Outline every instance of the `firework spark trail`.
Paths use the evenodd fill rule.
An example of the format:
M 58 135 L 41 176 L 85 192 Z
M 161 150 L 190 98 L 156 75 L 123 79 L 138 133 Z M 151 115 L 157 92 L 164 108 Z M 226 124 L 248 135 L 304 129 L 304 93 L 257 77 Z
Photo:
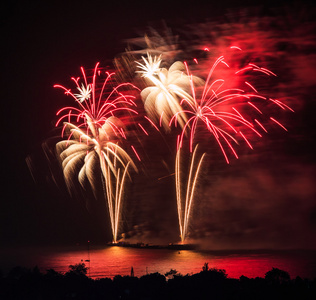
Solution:
M 178 214 L 181 241 L 183 243 L 188 233 L 188 228 L 191 211 L 193 202 L 193 198 L 195 191 L 196 184 L 205 154 L 204 152 L 196 164 L 196 154 L 198 146 L 196 146 L 193 152 L 192 157 L 190 162 L 188 178 L 187 177 L 186 195 L 183 201 L 182 199 L 181 190 L 182 182 L 181 178 L 180 159 L 180 147 L 178 150 L 176 156 L 176 169 L 175 173 L 176 179 L 176 191 Z
M 59 85 L 55 85 L 55 87 L 64 89 L 66 95 L 70 95 L 77 103 L 79 107 L 64 107 L 56 113 L 61 116 L 56 123 L 56 127 L 63 121 L 62 137 L 67 128 L 70 133 L 66 140 L 57 143 L 56 148 L 61 160 L 65 179 L 68 189 L 71 189 L 73 185 L 73 178 L 78 172 L 78 181 L 84 189 L 85 183 L 87 180 L 97 198 L 98 194 L 94 167 L 98 164 L 100 166 L 109 213 L 112 233 L 113 237 L 113 242 L 117 242 L 123 191 L 129 166 L 132 166 L 136 171 L 136 167 L 131 158 L 125 150 L 118 145 L 121 138 L 125 139 L 126 135 L 123 129 L 123 123 L 121 119 L 114 114 L 131 113 L 138 114 L 131 106 L 136 106 L 134 102 L 135 97 L 119 90 L 125 87 L 136 88 L 131 83 L 123 83 L 113 87 L 108 91 L 114 73 L 105 72 L 106 77 L 99 89 L 97 75 L 100 76 L 101 72 L 97 64 L 94 70 L 91 83 L 88 83 L 84 69 L 81 68 L 84 82 L 80 87 L 79 78 L 72 78 L 76 85 L 79 94 L 74 94 L 71 90 Z M 76 171 L 80 168 L 79 172 Z

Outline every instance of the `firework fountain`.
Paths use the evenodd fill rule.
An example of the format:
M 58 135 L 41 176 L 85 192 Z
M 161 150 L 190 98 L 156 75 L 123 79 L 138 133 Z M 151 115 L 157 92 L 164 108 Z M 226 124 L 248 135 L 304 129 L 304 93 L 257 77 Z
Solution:
M 79 93 L 75 93 L 61 85 L 55 85 L 55 87 L 63 89 L 65 93 L 74 99 L 79 107 L 65 107 L 56 112 L 59 117 L 56 126 L 63 122 L 62 137 L 67 129 L 69 134 L 67 139 L 56 144 L 57 152 L 61 160 L 65 179 L 68 189 L 72 189 L 76 175 L 80 185 L 84 188 L 88 181 L 95 195 L 98 196 L 97 185 L 97 168 L 101 169 L 101 177 L 104 197 L 107 201 L 113 238 L 113 243 L 117 242 L 123 193 L 125 183 L 131 167 L 137 169 L 130 155 L 119 145 L 121 140 L 126 138 L 122 120 L 123 116 L 137 113 L 133 107 L 135 107 L 134 96 L 126 93 L 125 88 L 136 88 L 131 83 L 122 83 L 115 86 L 113 81 L 114 73 L 104 72 L 96 64 L 92 78 L 89 83 L 83 68 L 81 68 L 83 79 L 81 83 L 79 78 L 72 78 Z M 102 83 L 102 77 L 105 78 Z

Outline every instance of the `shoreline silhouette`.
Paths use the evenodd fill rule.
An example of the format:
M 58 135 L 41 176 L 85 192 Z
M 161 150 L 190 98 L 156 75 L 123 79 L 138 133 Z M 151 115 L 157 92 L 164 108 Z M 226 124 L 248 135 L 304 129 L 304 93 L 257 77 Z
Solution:
M 243 275 L 238 279 L 229 278 L 225 270 L 212 268 L 205 262 L 199 273 L 183 275 L 172 269 L 164 274 L 157 273 L 151 273 L 138 277 L 134 276 L 133 266 L 129 276 L 116 275 L 113 279 L 107 278 L 92 279 L 88 275 L 89 268 L 83 263 L 69 265 L 68 271 L 63 274 L 52 269 L 48 269 L 45 273 L 41 273 L 38 267 L 31 269 L 18 266 L 13 268 L 5 277 L 0 271 L 0 299 L 7 299 L 316 299 L 316 278 L 312 279 L 297 277 L 292 280 L 288 272 L 275 268 L 267 272 L 264 277 L 249 278 Z

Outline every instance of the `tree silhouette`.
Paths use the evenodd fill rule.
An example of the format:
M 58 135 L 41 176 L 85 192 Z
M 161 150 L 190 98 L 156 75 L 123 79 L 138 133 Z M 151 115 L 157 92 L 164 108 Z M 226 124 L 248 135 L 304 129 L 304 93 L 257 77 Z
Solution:
M 273 284 L 282 284 L 286 282 L 290 281 L 290 276 L 288 272 L 281 270 L 277 268 L 272 268 L 272 270 L 268 271 L 265 275 L 265 280 Z
M 72 275 L 85 276 L 87 275 L 88 267 L 85 266 L 85 263 L 78 263 L 80 264 L 70 265 L 69 266 L 69 271 L 64 275 Z

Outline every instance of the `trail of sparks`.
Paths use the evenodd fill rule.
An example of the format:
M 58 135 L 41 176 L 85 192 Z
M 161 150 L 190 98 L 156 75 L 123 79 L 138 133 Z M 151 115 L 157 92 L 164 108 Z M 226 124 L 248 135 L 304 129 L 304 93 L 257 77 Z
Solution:
M 190 217 L 193 202 L 195 191 L 196 184 L 205 154 L 204 152 L 196 164 L 196 157 L 197 145 L 193 152 L 192 157 L 190 162 L 188 178 L 187 177 L 186 191 L 184 199 L 183 199 L 181 191 L 182 191 L 181 168 L 180 159 L 180 154 L 181 150 L 179 148 L 176 155 L 175 167 L 176 189 L 177 204 L 180 233 L 181 242 L 183 242 L 187 236 Z

